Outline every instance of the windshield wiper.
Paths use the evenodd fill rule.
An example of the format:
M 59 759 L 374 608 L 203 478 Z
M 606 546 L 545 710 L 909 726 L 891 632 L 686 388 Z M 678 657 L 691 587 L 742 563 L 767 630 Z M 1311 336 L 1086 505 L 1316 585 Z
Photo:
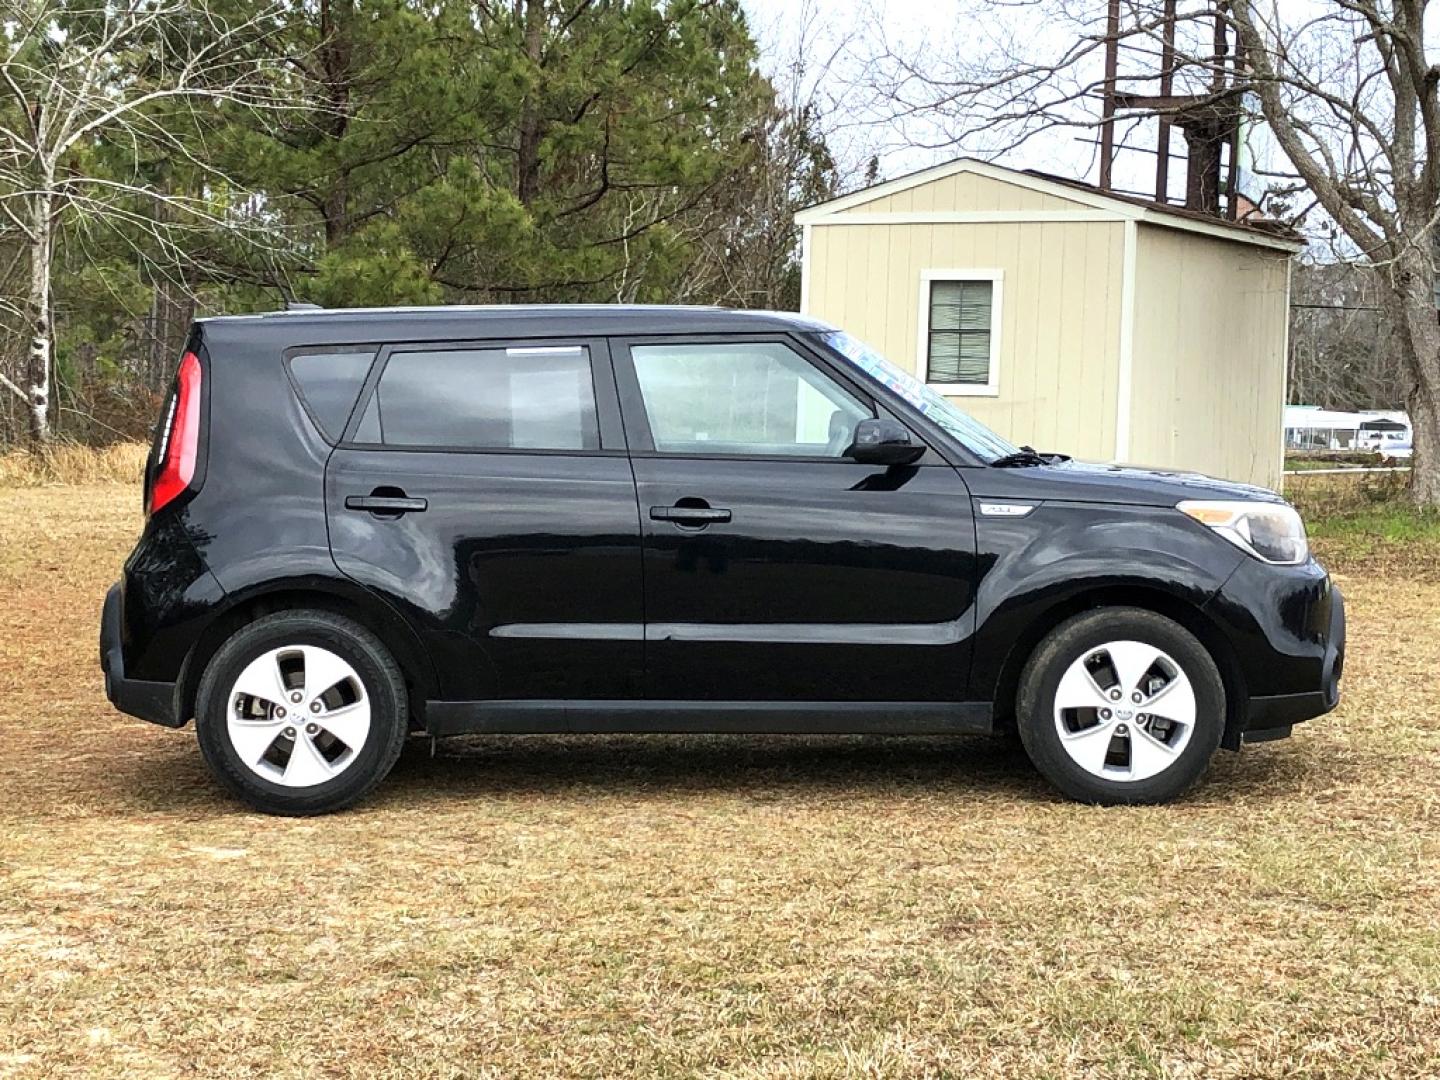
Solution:
M 1039 466 L 1049 464 L 1050 460 L 1028 447 L 1024 447 L 1018 451 L 990 461 L 990 466 L 1003 468 Z

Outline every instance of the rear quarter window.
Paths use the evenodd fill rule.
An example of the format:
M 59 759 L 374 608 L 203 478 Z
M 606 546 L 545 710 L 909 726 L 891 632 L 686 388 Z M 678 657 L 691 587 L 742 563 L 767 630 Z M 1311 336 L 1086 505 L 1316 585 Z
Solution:
M 376 354 L 376 349 L 368 348 L 363 350 L 336 350 L 295 354 L 289 356 L 288 365 L 296 389 L 307 411 L 329 441 L 338 442 Z

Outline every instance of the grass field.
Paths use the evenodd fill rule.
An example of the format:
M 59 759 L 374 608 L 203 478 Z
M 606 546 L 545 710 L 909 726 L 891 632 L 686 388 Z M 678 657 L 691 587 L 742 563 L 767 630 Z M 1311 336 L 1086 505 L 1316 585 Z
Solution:
M 208 778 L 192 737 L 122 718 L 105 704 L 95 658 L 98 606 L 139 526 L 133 486 L 0 488 L 0 1072 L 0 1076 L 707 1077 L 1420 1077 L 1440 1075 L 1440 580 L 1430 538 L 1390 539 L 1376 558 L 1355 547 L 1340 552 L 1352 623 L 1343 707 L 1286 742 L 1219 756 L 1203 788 L 1171 808 L 1097 809 L 1059 801 L 1016 754 L 986 739 L 479 739 L 410 748 L 378 795 L 354 812 L 315 821 L 261 818 L 223 798 Z

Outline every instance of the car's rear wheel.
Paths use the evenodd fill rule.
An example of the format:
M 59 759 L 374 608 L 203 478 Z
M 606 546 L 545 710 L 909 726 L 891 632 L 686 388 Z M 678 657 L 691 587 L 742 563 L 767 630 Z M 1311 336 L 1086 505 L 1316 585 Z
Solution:
M 1018 729 L 1026 751 L 1040 772 L 1065 794 L 1085 802 L 1108 804 L 1164 802 L 1184 792 L 1203 774 L 1224 732 L 1225 688 L 1212 656 L 1189 631 L 1172 620 L 1142 609 L 1117 607 L 1093 610 L 1069 619 L 1043 640 L 1023 670 L 1017 704 Z
M 384 778 L 398 758 L 408 726 L 408 704 L 403 676 L 383 644 L 367 629 L 350 619 L 328 612 L 303 610 L 269 614 L 244 627 L 223 644 L 207 666 L 197 693 L 197 732 L 202 752 L 217 778 L 246 803 L 265 813 L 303 815 L 330 812 L 355 803 Z

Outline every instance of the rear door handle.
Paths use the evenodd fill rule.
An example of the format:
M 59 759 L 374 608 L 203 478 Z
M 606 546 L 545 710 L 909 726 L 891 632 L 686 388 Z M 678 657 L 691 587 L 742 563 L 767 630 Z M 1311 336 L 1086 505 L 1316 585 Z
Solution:
M 403 496 L 375 495 L 365 496 L 352 495 L 346 497 L 344 504 L 347 509 L 382 514 L 397 515 L 409 512 L 423 512 L 428 508 L 427 499 Z
M 666 507 L 650 507 L 651 520 L 666 521 L 681 525 L 699 526 L 715 523 L 723 523 L 732 521 L 732 512 L 728 509 L 692 507 L 686 506 L 670 506 Z

